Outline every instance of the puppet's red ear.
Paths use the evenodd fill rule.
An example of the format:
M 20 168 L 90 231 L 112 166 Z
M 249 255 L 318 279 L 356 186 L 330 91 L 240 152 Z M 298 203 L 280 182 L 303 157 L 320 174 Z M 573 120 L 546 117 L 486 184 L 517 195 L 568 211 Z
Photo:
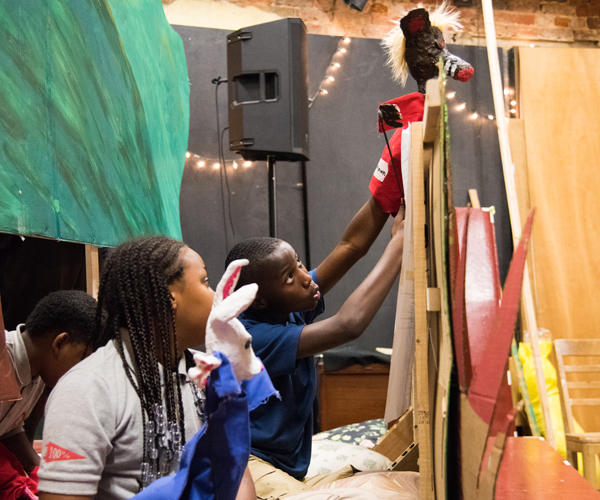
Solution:
M 428 10 L 421 8 L 410 11 L 400 22 L 400 26 L 406 38 L 410 38 L 416 34 L 429 31 L 431 27 Z

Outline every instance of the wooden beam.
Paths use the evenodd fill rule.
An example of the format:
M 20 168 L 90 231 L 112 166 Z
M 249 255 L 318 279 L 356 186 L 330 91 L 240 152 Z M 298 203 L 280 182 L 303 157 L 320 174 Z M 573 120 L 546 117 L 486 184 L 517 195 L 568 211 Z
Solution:
M 441 101 L 439 79 L 431 79 L 426 82 L 426 90 L 424 114 L 423 125 L 424 129 L 423 136 L 423 143 L 429 143 L 434 142 L 439 130 L 439 120 L 441 109 Z
M 415 369 L 416 373 L 415 382 L 415 405 L 416 437 L 419 444 L 419 464 L 421 500 L 434 500 L 431 437 L 431 420 L 429 387 L 428 340 L 427 305 L 426 295 L 427 283 L 427 273 L 425 239 L 425 211 L 423 149 L 423 122 L 413 122 L 411 126 L 412 130 L 411 145 L 411 162 L 413 205 L 415 311 Z
M 411 406 L 387 432 L 373 449 L 375 451 L 385 456 L 394 462 L 398 462 L 401 457 L 403 452 L 409 448 L 414 442 L 414 425 L 413 410 Z
M 87 293 L 97 299 L 100 278 L 99 275 L 99 268 L 98 247 L 87 244 L 85 246 L 86 270 L 86 287 Z
M 475 189 L 469 189 L 468 192 L 471 204 L 472 207 L 477 209 L 481 208 L 480 202 L 478 196 L 477 190 Z
M 503 90 L 496 38 L 492 0 L 482 0 L 482 6 L 491 79 L 496 119 L 505 184 L 514 245 L 516 246 L 521 237 L 522 227 L 514 175 L 514 166 L 512 161 L 505 113 Z M 538 338 L 538 327 L 533 302 L 533 297 L 527 264 L 524 273 L 523 294 L 524 312 L 531 340 L 535 371 L 540 400 L 545 423 L 546 438 L 551 446 L 556 449 L 556 445 L 549 404 Z

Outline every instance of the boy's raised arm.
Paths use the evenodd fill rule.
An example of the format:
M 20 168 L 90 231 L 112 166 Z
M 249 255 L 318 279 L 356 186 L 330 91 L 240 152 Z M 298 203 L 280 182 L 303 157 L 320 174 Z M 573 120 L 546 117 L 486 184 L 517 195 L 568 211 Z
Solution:
M 401 268 L 404 239 L 404 210 L 402 206 L 396 218 L 392 230 L 392 238 L 379 261 L 367 277 L 344 303 L 337 314 L 330 318 L 305 326 L 301 333 L 298 347 L 297 358 L 301 358 L 318 353 L 356 339 L 361 335 L 370 323 L 382 304 L 390 290 Z
M 375 199 L 371 197 L 356 214 L 348 226 L 341 240 L 335 248 L 317 268 L 317 275 L 321 294 L 327 293 L 345 274 L 357 261 L 365 255 L 385 225 L 389 214 L 382 211 Z

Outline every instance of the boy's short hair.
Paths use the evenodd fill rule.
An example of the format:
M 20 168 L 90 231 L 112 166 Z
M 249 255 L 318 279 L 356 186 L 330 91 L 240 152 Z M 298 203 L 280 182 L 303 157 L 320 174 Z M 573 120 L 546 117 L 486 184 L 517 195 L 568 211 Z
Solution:
M 97 300 L 83 291 L 75 290 L 64 290 L 51 293 L 39 301 L 27 319 L 25 327 L 32 339 L 39 338 L 49 333 L 56 335 L 63 332 L 67 332 L 71 343 L 81 343 L 88 346 L 93 344 L 91 336 L 94 330 L 95 319 L 97 308 Z
M 263 271 L 262 267 L 264 259 L 273 253 L 282 242 L 280 239 L 269 237 L 258 237 L 245 240 L 235 245 L 230 251 L 227 257 L 225 268 L 233 261 L 239 259 L 248 259 L 250 263 L 242 268 L 236 289 L 250 283 L 257 283 L 259 280 Z

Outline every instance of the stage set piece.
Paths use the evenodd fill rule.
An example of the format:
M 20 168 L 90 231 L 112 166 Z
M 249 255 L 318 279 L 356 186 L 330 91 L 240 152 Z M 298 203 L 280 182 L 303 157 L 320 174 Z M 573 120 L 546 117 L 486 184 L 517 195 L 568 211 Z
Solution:
M 447 61 L 448 56 L 440 54 L 439 79 L 431 79 L 434 72 L 411 68 L 410 63 L 426 65 L 425 50 L 403 41 L 406 55 L 400 68 L 414 76 L 425 95 L 423 121 L 413 121 L 402 131 L 401 152 L 398 138 L 392 137 L 389 156 L 402 165 L 402 184 L 398 186 L 407 202 L 406 242 L 413 247 L 404 253 L 405 259 L 401 277 L 386 418 L 387 423 L 398 420 L 375 449 L 397 458 L 393 466 L 398 470 L 414 467 L 414 455 L 418 453 L 421 499 L 566 498 L 576 493 L 581 498 L 599 498 L 598 494 L 556 450 L 537 335 L 537 326 L 526 262 L 528 247 L 535 222 L 535 210 L 530 211 L 522 228 L 513 172 L 507 166 L 511 163 L 500 76 L 490 4 L 488 9 L 484 7 L 496 111 L 514 242 L 513 258 L 503 290 L 499 277 L 493 217 L 474 203 L 470 208 L 453 208 L 444 77 L 461 75 Z M 533 357 L 540 395 L 546 441 L 536 437 L 515 437 L 515 410 L 507 376 L 509 356 L 521 301 L 528 330 L 532 331 Z M 403 119 L 404 97 L 386 104 L 399 106 L 397 116 L 386 106 L 380 114 L 380 131 Z M 401 21 L 400 26 L 429 29 L 415 8 Z M 406 397 L 411 364 L 409 354 L 414 346 L 414 408 Z M 385 180 L 400 168 L 388 160 L 377 168 Z M 414 295 L 414 311 L 402 303 L 412 291 Z M 422 36 L 421 43 L 433 43 L 433 37 Z M 398 55 L 389 43 L 390 59 Z M 414 442 L 410 443 L 410 429 L 414 424 Z M 473 69 L 462 60 L 459 67 Z M 549 468 L 543 473 L 539 466 L 540 462 Z M 417 52 L 416 56 L 409 57 L 409 50 Z

